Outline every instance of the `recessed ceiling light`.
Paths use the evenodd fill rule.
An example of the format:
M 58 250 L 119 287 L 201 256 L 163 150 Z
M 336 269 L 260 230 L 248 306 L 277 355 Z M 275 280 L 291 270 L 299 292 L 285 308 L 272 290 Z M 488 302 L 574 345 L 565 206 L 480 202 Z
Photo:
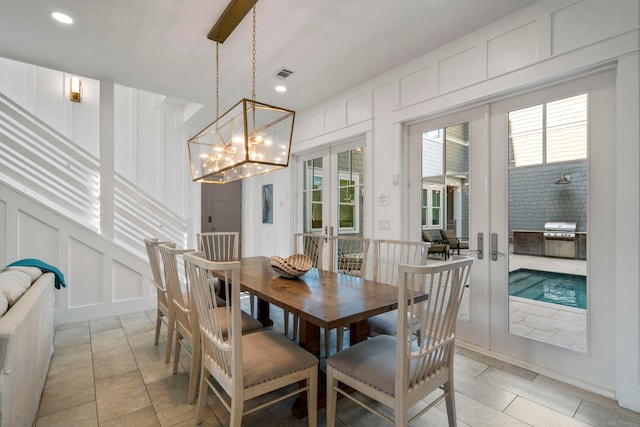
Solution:
M 59 22 L 66 24 L 70 24 L 73 23 L 73 19 L 69 16 L 63 13 L 59 12 L 52 12 L 51 14 L 52 18 Z
M 286 87 L 282 85 L 279 85 L 275 87 L 275 90 L 279 92 L 284 92 L 288 89 Z

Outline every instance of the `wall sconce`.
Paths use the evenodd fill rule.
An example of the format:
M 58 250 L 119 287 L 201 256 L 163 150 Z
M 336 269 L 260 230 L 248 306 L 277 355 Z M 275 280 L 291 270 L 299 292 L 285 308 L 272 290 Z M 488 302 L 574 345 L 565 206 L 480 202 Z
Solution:
M 70 80 L 70 100 L 76 102 L 80 102 L 81 100 L 81 91 L 82 87 L 80 79 L 76 77 L 72 77 Z

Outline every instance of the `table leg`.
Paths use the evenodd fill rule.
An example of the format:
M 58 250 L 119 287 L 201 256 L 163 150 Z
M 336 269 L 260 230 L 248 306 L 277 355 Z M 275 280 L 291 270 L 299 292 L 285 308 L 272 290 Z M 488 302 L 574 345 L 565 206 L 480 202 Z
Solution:
M 357 344 L 359 342 L 367 340 L 369 331 L 368 326 L 368 320 L 364 319 L 366 320 L 350 324 L 350 346 Z
M 257 314 L 258 320 L 262 323 L 263 327 L 273 326 L 273 321 L 270 317 L 270 308 L 268 302 L 258 298 L 258 303 Z
M 299 345 L 311 353 L 319 359 L 320 359 L 320 354 L 321 348 L 320 341 L 320 327 L 307 322 L 300 318 L 299 321 Z

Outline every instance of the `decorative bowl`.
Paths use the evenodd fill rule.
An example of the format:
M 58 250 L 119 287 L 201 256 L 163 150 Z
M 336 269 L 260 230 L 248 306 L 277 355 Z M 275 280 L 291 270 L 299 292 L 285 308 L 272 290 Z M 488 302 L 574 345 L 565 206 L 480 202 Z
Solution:
M 273 270 L 281 276 L 287 278 L 296 278 L 301 276 L 307 272 L 312 266 L 313 262 L 308 256 L 301 254 L 294 254 L 285 259 L 278 256 L 274 256 L 270 257 L 270 263 Z

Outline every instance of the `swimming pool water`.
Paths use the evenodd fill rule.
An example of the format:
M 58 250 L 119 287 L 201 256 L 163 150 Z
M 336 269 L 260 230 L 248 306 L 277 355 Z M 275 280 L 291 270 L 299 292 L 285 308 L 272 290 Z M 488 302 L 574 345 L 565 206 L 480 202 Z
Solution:
M 519 269 L 509 273 L 509 295 L 524 298 L 578 308 L 586 309 L 586 276 L 575 275 L 525 269 Z

